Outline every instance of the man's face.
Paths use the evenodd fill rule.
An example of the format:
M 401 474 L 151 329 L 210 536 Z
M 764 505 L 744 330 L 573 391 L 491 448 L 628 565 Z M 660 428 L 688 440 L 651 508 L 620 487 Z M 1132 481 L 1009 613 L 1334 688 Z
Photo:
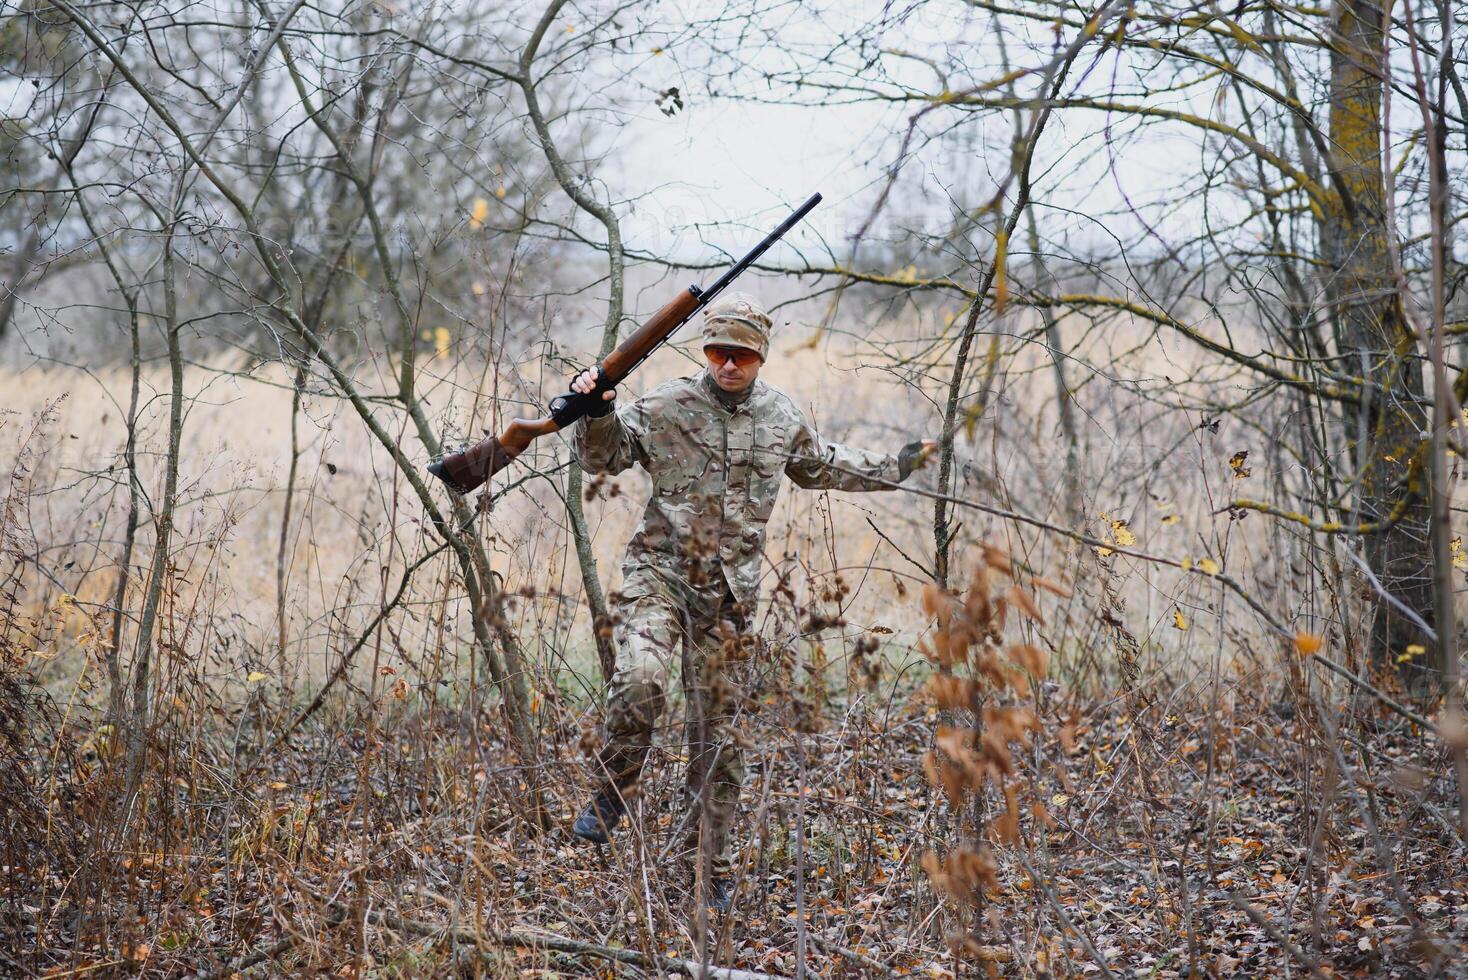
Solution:
M 709 371 L 720 389 L 731 394 L 736 394 L 748 388 L 756 378 L 762 363 L 757 353 L 745 348 L 714 345 L 704 348 L 709 364 Z

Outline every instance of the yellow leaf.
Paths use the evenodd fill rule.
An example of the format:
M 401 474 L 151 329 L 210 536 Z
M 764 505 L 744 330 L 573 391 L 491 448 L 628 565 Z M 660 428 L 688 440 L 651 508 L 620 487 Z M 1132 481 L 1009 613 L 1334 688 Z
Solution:
M 1403 663 L 1414 659 L 1426 653 L 1426 648 L 1420 644 L 1409 644 L 1405 649 L 1404 653 L 1396 657 L 1396 663 Z
M 1319 635 L 1302 631 L 1296 633 L 1294 640 L 1295 649 L 1301 657 L 1313 655 L 1321 649 L 1323 642 L 1323 637 Z
M 1161 519 L 1161 524 L 1170 526 L 1178 523 L 1180 519 L 1179 515 L 1175 514 L 1166 514 Z
M 507 191 L 506 185 L 500 185 L 495 192 L 497 198 L 501 200 L 505 198 Z
M 268 675 L 262 672 L 256 671 L 251 671 L 247 677 L 247 683 L 254 684 L 266 680 Z
M 1232 455 L 1229 460 L 1229 464 L 1232 470 L 1235 479 L 1243 479 L 1248 478 L 1251 474 L 1251 469 L 1245 467 L 1245 462 L 1249 454 L 1247 450 L 1240 450 Z
M 1188 571 L 1192 569 L 1193 565 L 1192 558 L 1186 557 L 1180 561 L 1180 566 L 1183 571 Z
M 470 216 L 470 227 L 476 230 L 481 228 L 488 215 L 488 206 L 487 201 L 483 198 L 476 198 L 473 203 L 472 210 Z
M 1180 609 L 1174 608 L 1173 623 L 1175 628 L 1181 631 L 1185 631 L 1189 629 L 1189 624 L 1185 616 L 1181 613 Z
M 1463 552 L 1462 538 L 1459 536 L 1453 538 L 1450 543 L 1451 561 L 1454 568 L 1468 568 L 1468 555 Z
M 450 333 L 448 329 L 441 327 L 436 327 L 433 332 L 433 336 L 436 354 L 441 358 L 445 358 L 448 356 L 450 347 Z
M 1124 547 L 1129 547 L 1136 544 L 1136 540 L 1135 535 L 1129 530 L 1129 522 L 1122 520 L 1116 520 L 1112 522 L 1113 535 L 1116 543 Z
M 1120 519 L 1113 519 L 1106 513 L 1100 513 L 1099 518 L 1103 523 L 1102 538 L 1107 544 L 1122 547 L 1129 547 L 1136 544 L 1136 537 L 1130 530 L 1128 521 Z M 1099 557 L 1107 557 L 1114 553 L 1114 547 L 1096 546 L 1095 550 Z
M 1006 307 L 1009 293 L 1006 272 L 1007 234 L 1002 227 L 996 241 L 994 288 L 994 309 L 996 313 L 1002 313 Z
M 664 53 L 663 48 L 659 47 L 654 47 L 651 53 L 655 56 L 660 56 Z
M 1197 563 L 1197 568 L 1204 573 L 1211 576 L 1219 573 L 1220 567 L 1216 561 L 1210 558 L 1205 557 Z
M 983 406 L 981 402 L 969 407 L 964 410 L 963 428 L 967 441 L 973 442 L 977 421 L 983 413 Z

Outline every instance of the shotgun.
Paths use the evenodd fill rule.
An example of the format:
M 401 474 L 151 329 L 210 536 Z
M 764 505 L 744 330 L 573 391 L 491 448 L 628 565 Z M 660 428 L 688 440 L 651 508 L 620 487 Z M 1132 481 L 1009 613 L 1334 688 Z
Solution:
M 720 293 L 822 200 L 821 193 L 815 193 L 711 286 L 705 289 L 693 284 L 660 309 L 598 364 L 596 388 L 590 393 L 566 392 L 548 403 L 549 415 L 538 419 L 514 419 L 504 432 L 430 463 L 427 471 L 445 483 L 451 490 L 461 494 L 472 492 L 519 456 L 536 438 L 567 428 L 603 399 L 603 394 L 621 382 L 680 327 Z

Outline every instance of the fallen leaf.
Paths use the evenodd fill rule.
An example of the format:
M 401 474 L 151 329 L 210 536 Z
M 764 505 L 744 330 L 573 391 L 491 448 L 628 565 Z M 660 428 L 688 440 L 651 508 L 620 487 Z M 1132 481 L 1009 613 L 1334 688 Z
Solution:
M 1294 644 L 1297 651 L 1301 656 L 1311 656 L 1321 649 L 1324 639 L 1319 635 L 1306 632 L 1297 632 L 1294 639 Z

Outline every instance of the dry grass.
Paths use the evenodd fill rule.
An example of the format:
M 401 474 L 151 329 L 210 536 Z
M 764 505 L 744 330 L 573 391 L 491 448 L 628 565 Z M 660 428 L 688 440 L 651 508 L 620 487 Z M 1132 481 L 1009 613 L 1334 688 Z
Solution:
M 11 485 L 5 630 L 8 700 L 32 730 L 1 726 L 29 817 L 9 839 L 2 908 L 8 970 L 131 974 L 581 975 L 614 968 L 641 977 L 663 953 L 789 975 L 799 956 L 823 977 L 996 970 L 1012 976 L 1119 969 L 1156 976 L 1297 970 L 1429 972 L 1458 956 L 1465 936 L 1455 793 L 1443 753 L 1367 701 L 1341 721 L 1342 688 L 1298 666 L 1221 587 L 961 510 L 960 577 L 986 565 L 974 542 L 991 538 L 1013 557 L 1022 585 L 1034 571 L 1068 581 L 1075 593 L 1042 601 L 1044 623 L 1011 621 L 1002 631 L 1047 653 L 1049 681 L 1012 694 L 1039 726 L 1016 743 L 1008 780 L 951 800 L 922 775 L 936 729 L 969 709 L 922 693 L 936 636 L 916 562 L 931 561 L 931 501 L 902 494 L 828 495 L 786 490 L 770 529 L 770 560 L 795 555 L 801 610 L 770 603 L 745 734 L 757 750 L 740 834 L 749 842 L 739 916 L 700 925 L 686 868 L 666 850 L 679 822 L 680 731 L 669 719 L 631 829 L 604 853 L 573 843 L 562 827 L 587 792 L 600 686 L 554 475 L 565 448 L 538 449 L 527 482 L 499 500 L 480 526 L 512 601 L 510 627 L 526 651 L 540 746 L 507 745 L 496 694 L 471 660 L 466 603 L 447 555 L 426 562 L 323 709 L 281 746 L 275 739 L 397 587 L 402 570 L 434 546 L 390 461 L 339 399 L 312 393 L 300 413 L 301 460 L 288 548 L 284 646 L 277 627 L 276 561 L 290 443 L 289 380 L 267 369 L 243 379 L 215 367 L 191 369 L 181 511 L 161 630 L 150 763 L 135 810 L 123 814 L 116 740 L 101 724 L 106 627 L 127 490 L 116 478 L 125 374 L 35 371 L 0 379 L 9 396 L 0 439 L 26 454 Z M 1115 543 L 1173 556 L 1215 556 L 1286 619 L 1308 626 L 1327 598 L 1291 581 L 1276 529 L 1212 513 L 1232 490 L 1232 436 L 1212 440 L 1186 418 L 1156 419 L 1142 400 L 1099 405 L 1087 430 L 1090 529 Z M 1059 512 L 1044 364 L 1020 360 L 962 454 L 958 494 L 1039 515 Z M 833 344 L 772 360 L 768 376 L 813 410 L 828 437 L 894 448 L 933 416 L 917 392 L 880 383 Z M 630 473 L 588 508 L 605 585 L 637 518 L 646 481 Z M 990 840 L 983 888 L 935 895 L 920 864 L 964 841 Z M 430 388 L 429 401 L 445 429 L 467 422 L 475 383 L 466 376 Z M 142 485 L 157 498 L 161 378 L 149 373 Z M 797 628 L 813 610 L 843 622 L 813 636 Z M 644 371 L 652 380 L 681 370 L 671 351 Z M 540 805 L 553 816 L 548 830 L 527 819 Z

